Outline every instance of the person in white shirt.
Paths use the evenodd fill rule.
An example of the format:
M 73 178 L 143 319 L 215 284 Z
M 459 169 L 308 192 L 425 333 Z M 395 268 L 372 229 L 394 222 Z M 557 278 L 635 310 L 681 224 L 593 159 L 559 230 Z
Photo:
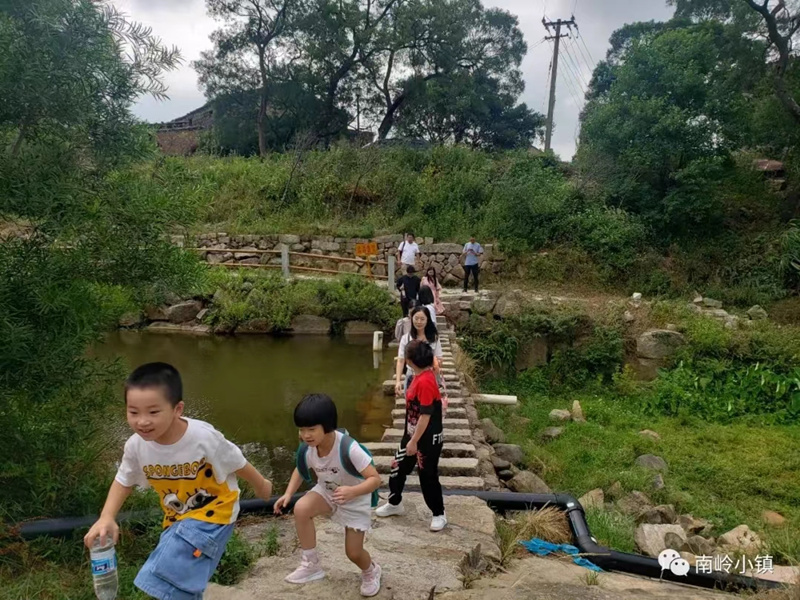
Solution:
M 183 417 L 182 381 L 177 370 L 167 363 L 148 363 L 134 370 L 125 382 L 125 398 L 128 423 L 135 433 L 126 442 L 122 459 L 101 515 L 83 539 L 90 549 L 97 539 L 118 541 L 119 529 L 115 518 L 134 486 L 155 489 L 164 513 L 163 530 L 157 546 L 135 577 L 134 585 L 152 598 L 201 598 L 205 589 L 221 558 L 234 527 L 239 511 L 238 477 L 245 479 L 261 499 L 269 500 L 273 486 L 245 458 L 240 449 L 208 423 Z
M 405 240 L 399 245 L 397 253 L 402 266 L 412 266 L 416 267 L 416 256 L 420 253 L 420 249 L 418 245 L 415 241 L 415 237 L 412 233 L 408 233 Z
M 419 306 L 411 312 L 412 329 L 410 333 L 404 335 L 400 342 L 398 350 L 398 360 L 396 361 L 395 390 L 397 397 L 402 394 L 404 387 L 403 372 L 406 367 L 405 349 L 411 340 L 420 339 L 426 342 L 431 346 L 434 356 L 434 372 L 438 375 L 443 352 L 436 325 L 427 308 Z M 412 372 L 408 370 L 405 380 L 405 387 L 411 384 Z
M 314 518 L 321 515 L 329 515 L 332 521 L 345 527 L 345 549 L 348 559 L 361 569 L 361 595 L 367 597 L 375 596 L 380 592 L 381 568 L 364 548 L 365 533 L 371 528 L 372 494 L 381 486 L 381 479 L 368 453 L 345 432 L 337 429 L 338 416 L 335 404 L 329 396 L 322 394 L 311 394 L 304 397 L 295 409 L 294 420 L 303 443 L 297 454 L 298 467 L 294 470 L 284 495 L 274 503 L 274 512 L 280 515 L 283 508 L 289 508 L 294 494 L 298 491 L 305 477 L 310 477 L 310 470 L 315 473 L 317 481 L 315 486 L 297 502 L 293 509 L 298 538 L 302 551 L 301 565 L 284 579 L 289 583 L 302 584 L 322 579 L 325 575 L 320 558 L 317 553 Z M 350 447 L 342 445 L 346 439 Z M 301 473 L 301 465 L 306 474 Z

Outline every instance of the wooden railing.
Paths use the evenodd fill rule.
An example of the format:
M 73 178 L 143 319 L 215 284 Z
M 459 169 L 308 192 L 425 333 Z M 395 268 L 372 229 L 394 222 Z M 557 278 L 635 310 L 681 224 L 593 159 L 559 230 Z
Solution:
M 264 255 L 269 254 L 281 256 L 281 264 L 245 264 L 233 262 L 209 263 L 213 266 L 219 266 L 231 268 L 281 269 L 285 277 L 290 277 L 292 271 L 339 275 L 346 272 L 329 269 L 291 264 L 291 256 L 343 263 L 347 262 L 367 265 L 367 273 L 353 273 L 372 279 L 376 278 L 370 268 L 374 266 L 386 266 L 386 279 L 392 287 L 395 271 L 395 255 L 389 255 L 387 261 L 373 260 L 369 258 L 351 258 L 301 252 L 292 252 L 287 245 L 282 245 L 280 249 L 269 250 L 253 249 L 242 249 L 192 248 L 188 250 L 210 253 L 251 254 L 257 254 Z

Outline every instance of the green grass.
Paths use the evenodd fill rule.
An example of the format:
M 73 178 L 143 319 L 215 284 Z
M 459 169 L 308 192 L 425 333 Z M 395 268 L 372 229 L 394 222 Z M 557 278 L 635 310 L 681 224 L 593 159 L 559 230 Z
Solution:
M 88 556 L 81 539 L 82 532 L 77 532 L 74 536 L 62 539 L 42 538 L 14 547 L 13 552 L 0 555 L 0 600 L 93 600 L 95 596 L 93 591 Z M 144 600 L 149 597 L 136 589 L 133 583 L 137 573 L 151 551 L 156 547 L 161 530 L 160 520 L 146 523 L 125 525 L 117 548 L 119 567 L 119 589 L 118 598 L 126 600 Z M 272 550 L 277 551 L 277 528 L 273 534 L 267 532 L 265 549 L 247 542 L 238 532 L 234 532 L 212 580 L 223 585 L 233 585 L 246 574 L 259 556 Z
M 635 523 L 633 517 L 615 510 L 589 509 L 586 513 L 587 522 L 593 535 L 599 544 L 624 552 L 635 552 L 634 531 Z
M 800 560 L 800 543 L 789 532 L 796 532 L 800 526 L 800 425 L 759 425 L 756 420 L 722 425 L 687 417 L 650 417 L 643 414 L 635 397 L 620 397 L 609 387 L 593 386 L 566 396 L 524 393 L 517 408 L 481 406 L 481 416 L 491 416 L 506 433 L 508 441 L 523 446 L 530 469 L 541 475 L 553 490 L 580 496 L 593 488 L 607 489 L 618 480 L 626 491 L 639 490 L 648 494 L 654 502 L 674 504 L 677 511 L 708 519 L 714 524 L 714 534 L 718 535 L 742 523 L 759 532 L 783 559 Z M 591 513 L 589 519 L 597 538 L 620 550 L 632 550 L 632 522 L 624 524 L 621 516 Z M 539 432 L 550 424 L 548 414 L 553 408 L 569 408 L 574 399 L 580 400 L 588 423 L 567 423 L 562 437 L 546 444 L 539 441 Z M 647 452 L 663 457 L 669 465 L 665 490 L 651 490 L 652 474 L 634 466 L 635 457 Z M 788 518 L 785 530 L 765 530 L 760 518 L 763 510 L 775 510 Z M 661 434 L 661 441 L 655 442 L 637 435 L 641 429 L 651 429 Z M 503 389 L 502 385 L 494 384 L 493 390 Z

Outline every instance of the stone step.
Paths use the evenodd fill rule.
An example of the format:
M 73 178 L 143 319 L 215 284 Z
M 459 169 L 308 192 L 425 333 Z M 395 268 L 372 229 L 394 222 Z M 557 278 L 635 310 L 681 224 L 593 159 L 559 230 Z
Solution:
M 445 446 L 449 443 L 472 443 L 472 437 L 471 432 L 467 429 L 445 429 L 444 436 Z M 385 430 L 381 441 L 397 443 L 401 441 L 403 434 L 403 424 L 401 421 L 399 429 L 397 427 Z
M 465 403 L 463 399 L 459 397 L 449 398 L 448 405 L 448 410 L 452 409 L 461 408 L 465 407 Z M 401 398 L 395 398 L 395 409 L 400 409 L 405 410 L 405 401 Z
M 442 450 L 442 457 L 475 458 L 476 449 L 474 445 L 470 443 L 445 443 Z M 391 442 L 370 442 L 364 444 L 375 457 L 380 456 L 389 456 L 393 458 L 400 444 Z
M 443 421 L 443 426 L 445 430 L 465 430 L 469 433 L 469 421 L 466 419 L 457 419 L 445 418 Z M 394 419 L 393 424 L 393 428 L 402 430 L 404 427 L 404 419 Z
M 448 489 L 481 490 L 485 489 L 483 478 L 477 477 L 452 477 L 444 476 L 439 478 L 441 484 L 443 488 Z M 419 488 L 419 478 L 414 475 L 407 477 L 406 484 L 406 489 L 411 488 Z M 383 487 L 388 487 L 389 477 L 388 473 L 381 476 Z
M 466 410 L 461 407 L 453 407 L 448 404 L 447 415 L 446 415 L 448 419 L 466 419 L 467 417 Z M 392 411 L 392 418 L 395 420 L 404 420 L 405 416 L 405 408 L 397 408 Z
M 478 463 L 478 458 L 440 458 L 438 468 L 440 476 L 463 476 L 468 477 L 477 475 Z M 374 462 L 377 469 L 381 474 L 387 474 L 391 472 L 391 467 L 394 457 L 390 456 L 374 456 Z

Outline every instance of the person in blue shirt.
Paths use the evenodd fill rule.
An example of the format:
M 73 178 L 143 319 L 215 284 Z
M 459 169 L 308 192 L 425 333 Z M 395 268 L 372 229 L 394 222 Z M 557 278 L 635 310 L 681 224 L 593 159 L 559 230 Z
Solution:
M 468 290 L 470 274 L 473 274 L 474 284 L 474 290 L 477 294 L 479 285 L 480 259 L 479 257 L 483 255 L 483 249 L 479 243 L 477 243 L 475 237 L 472 236 L 469 243 L 465 244 L 461 257 L 465 257 L 464 264 L 465 277 L 463 287 L 464 292 Z

